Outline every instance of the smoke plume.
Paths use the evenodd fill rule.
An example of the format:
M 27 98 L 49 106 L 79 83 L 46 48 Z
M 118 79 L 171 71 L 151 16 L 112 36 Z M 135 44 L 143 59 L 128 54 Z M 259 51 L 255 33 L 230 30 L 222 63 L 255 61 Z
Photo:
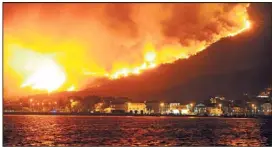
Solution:
M 208 3 L 203 3 L 199 4 L 193 3 L 123 3 L 110 4 L 80 3 L 4 3 L 4 83 L 6 88 L 12 86 L 20 89 L 20 85 L 36 70 L 28 70 L 24 68 L 28 62 L 33 62 L 38 63 L 37 59 L 33 57 L 33 53 L 28 53 L 28 51 L 52 57 L 64 72 L 66 76 L 66 80 L 62 86 L 64 89 L 74 84 L 79 89 L 84 87 L 86 80 L 98 76 L 110 75 L 122 69 L 126 68 L 130 69 L 140 66 L 147 61 L 145 55 L 149 52 L 153 52 L 156 56 L 151 58 L 155 65 L 172 62 L 179 58 L 186 58 L 204 49 L 211 44 L 223 37 L 230 36 L 244 28 L 248 19 L 247 10 L 248 4 Z

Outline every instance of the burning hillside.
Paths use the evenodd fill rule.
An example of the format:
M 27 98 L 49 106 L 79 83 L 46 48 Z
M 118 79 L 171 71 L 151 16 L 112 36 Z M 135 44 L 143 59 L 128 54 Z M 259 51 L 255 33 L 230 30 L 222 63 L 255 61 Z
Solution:
M 48 91 L 79 90 L 85 87 L 91 80 L 102 77 L 110 79 L 115 79 L 132 75 L 138 75 L 147 69 L 154 68 L 163 63 L 171 63 L 178 59 L 187 58 L 203 50 L 215 42 L 225 37 L 234 36 L 250 28 L 250 23 L 247 11 L 248 4 L 229 4 L 225 3 L 211 4 L 175 4 L 168 3 L 162 4 L 157 3 L 147 4 L 134 3 L 126 4 L 118 4 L 54 3 L 23 3 L 19 4 L 11 3 L 4 3 L 4 87 L 14 87 L 7 90 L 15 94 L 22 94 L 24 90 L 28 93 L 35 89 L 39 92 L 44 90 Z

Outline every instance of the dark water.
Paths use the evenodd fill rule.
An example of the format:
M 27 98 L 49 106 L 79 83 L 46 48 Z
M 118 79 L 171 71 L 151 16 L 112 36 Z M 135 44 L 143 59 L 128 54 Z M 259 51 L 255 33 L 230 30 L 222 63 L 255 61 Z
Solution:
M 144 117 L 116 116 L 111 117 L 109 116 L 42 116 L 36 115 L 28 116 L 4 115 L 4 145 L 15 145 L 19 146 L 26 145 L 44 146 L 67 145 L 71 146 L 92 145 L 169 145 L 173 146 L 178 145 L 230 145 L 249 146 L 272 145 L 272 119 L 261 119 L 217 118 L 206 118 L 172 117 L 154 117 L 142 116 Z

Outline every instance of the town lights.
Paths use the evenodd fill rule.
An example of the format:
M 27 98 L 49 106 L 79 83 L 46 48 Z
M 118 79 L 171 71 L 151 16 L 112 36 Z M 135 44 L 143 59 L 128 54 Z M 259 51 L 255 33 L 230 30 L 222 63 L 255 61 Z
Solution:
M 160 103 L 160 106 L 163 107 L 164 105 L 164 103 Z

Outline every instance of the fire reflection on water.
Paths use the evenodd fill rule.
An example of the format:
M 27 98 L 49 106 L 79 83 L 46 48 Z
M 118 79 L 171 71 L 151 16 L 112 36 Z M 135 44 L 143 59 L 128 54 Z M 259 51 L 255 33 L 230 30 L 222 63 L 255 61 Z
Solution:
M 268 136 L 272 131 L 268 124 L 271 124 L 271 120 L 259 119 L 239 119 L 217 118 L 200 118 L 196 117 L 193 119 L 173 117 L 149 117 L 145 116 L 141 117 L 108 117 L 86 116 L 8 116 L 4 116 L 4 146 L 17 145 L 21 146 L 26 145 L 43 145 L 47 146 L 54 145 L 67 145 L 71 146 L 82 145 L 157 145 L 169 145 L 173 146 L 178 145 L 225 145 L 252 146 L 271 145 L 271 136 Z

